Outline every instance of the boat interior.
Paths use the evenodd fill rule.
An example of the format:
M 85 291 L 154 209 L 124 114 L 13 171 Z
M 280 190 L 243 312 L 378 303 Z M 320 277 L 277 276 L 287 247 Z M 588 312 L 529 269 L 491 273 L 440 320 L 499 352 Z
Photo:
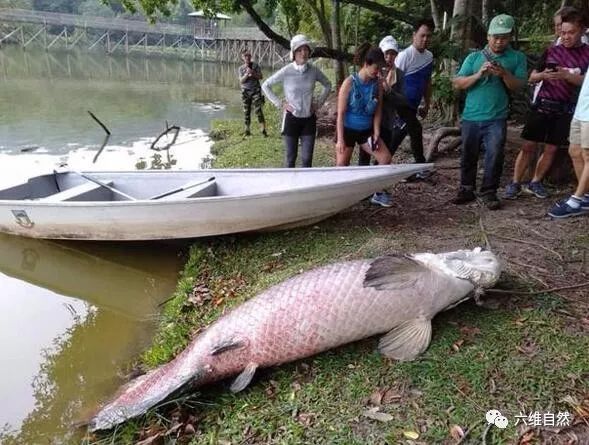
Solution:
M 39 176 L 30 179 L 26 182 L 0 191 L 0 200 L 34 200 L 40 202 L 54 203 L 65 202 L 77 202 L 155 200 L 164 201 L 193 198 L 217 196 L 217 184 L 214 176 L 184 179 L 180 181 L 169 178 L 164 181 L 146 181 L 142 184 L 131 180 L 123 175 L 118 178 L 99 178 L 90 173 L 69 172 L 61 173 L 56 173 Z

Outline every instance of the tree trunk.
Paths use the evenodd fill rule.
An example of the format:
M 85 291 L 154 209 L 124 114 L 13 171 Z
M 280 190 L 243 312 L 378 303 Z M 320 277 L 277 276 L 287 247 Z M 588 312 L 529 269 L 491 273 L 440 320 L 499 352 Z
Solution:
M 315 14 L 319 23 L 323 36 L 325 43 L 328 48 L 334 48 L 333 33 L 327 18 L 325 14 L 325 9 L 323 4 L 323 0 L 320 0 L 320 4 L 321 8 L 318 7 L 315 0 L 307 0 L 307 3 L 311 8 Z
M 436 28 L 437 30 L 441 30 L 442 28 L 442 17 L 440 13 L 440 10 L 436 1 L 437 0 L 430 0 L 431 10 L 432 17 Z
M 489 19 L 490 1 L 488 0 L 482 0 L 481 3 L 481 16 L 483 25 L 487 28 L 489 24 Z
M 341 44 L 340 21 L 340 0 L 333 0 L 332 15 L 332 22 L 331 26 L 333 35 L 332 40 L 335 46 L 335 50 L 338 52 L 341 52 Z M 344 66 L 343 62 L 340 58 L 336 58 L 334 62 L 335 75 L 336 79 L 336 91 L 339 91 L 339 86 L 343 83 L 344 77 Z
M 453 18 L 451 30 L 451 40 L 457 43 L 462 43 L 463 47 L 467 39 L 467 28 L 466 24 L 467 14 L 469 10 L 468 5 L 468 0 L 455 0 L 454 5 L 452 17 Z

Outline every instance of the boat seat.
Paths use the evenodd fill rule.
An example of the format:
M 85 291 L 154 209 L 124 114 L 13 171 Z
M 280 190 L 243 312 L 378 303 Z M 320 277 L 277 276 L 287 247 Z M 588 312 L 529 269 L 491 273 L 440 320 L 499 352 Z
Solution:
M 106 188 L 92 182 L 86 182 L 79 185 L 48 196 L 39 200 L 43 202 L 54 202 L 77 201 L 108 201 L 112 200 L 112 192 Z M 109 181 L 104 184 L 111 186 L 113 185 L 113 181 Z
M 179 187 L 178 190 L 164 196 L 152 198 L 158 200 L 174 200 L 191 198 L 206 197 L 216 196 L 217 192 L 217 186 L 215 181 L 213 180 L 202 183 L 202 179 L 195 181 L 191 181 Z M 196 183 L 197 185 L 191 186 Z

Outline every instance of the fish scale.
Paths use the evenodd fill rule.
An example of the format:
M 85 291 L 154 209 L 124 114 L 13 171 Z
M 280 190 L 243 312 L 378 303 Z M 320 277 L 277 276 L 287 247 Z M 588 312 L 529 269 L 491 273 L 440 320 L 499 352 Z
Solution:
M 371 260 L 362 260 L 331 264 L 298 275 L 270 288 L 224 315 L 190 343 L 188 347 L 172 361 L 122 388 L 117 397 L 103 408 L 91 422 L 91 429 L 105 429 L 144 412 L 193 379 L 195 385 L 210 383 L 244 371 L 235 384 L 242 379 L 247 384 L 256 367 L 267 367 L 303 358 L 340 345 L 389 331 L 413 320 L 418 320 L 405 337 L 429 342 L 426 330 L 420 331 L 436 313 L 461 299 L 475 288 L 471 282 L 448 273 L 443 267 L 437 267 L 406 258 L 392 260 L 392 267 L 385 265 L 386 271 L 401 263 L 401 279 L 406 280 L 409 273 L 414 273 L 414 281 L 398 283 L 394 273 L 384 277 L 383 285 L 367 285 L 367 272 L 376 263 Z M 457 265 L 463 269 L 469 266 Z

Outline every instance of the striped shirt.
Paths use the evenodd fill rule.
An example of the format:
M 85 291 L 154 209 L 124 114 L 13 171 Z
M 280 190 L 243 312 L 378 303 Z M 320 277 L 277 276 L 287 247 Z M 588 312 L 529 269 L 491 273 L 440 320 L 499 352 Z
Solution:
M 536 67 L 536 71 L 541 72 L 546 69 L 547 64 L 555 64 L 559 67 L 568 68 L 571 72 L 575 72 L 579 74 L 585 74 L 589 66 L 589 45 L 582 44 L 576 47 L 567 48 L 562 45 L 553 45 L 546 50 L 540 59 Z M 579 87 L 572 84 L 564 80 L 544 80 L 537 97 L 572 104 L 576 103 L 579 91 Z

